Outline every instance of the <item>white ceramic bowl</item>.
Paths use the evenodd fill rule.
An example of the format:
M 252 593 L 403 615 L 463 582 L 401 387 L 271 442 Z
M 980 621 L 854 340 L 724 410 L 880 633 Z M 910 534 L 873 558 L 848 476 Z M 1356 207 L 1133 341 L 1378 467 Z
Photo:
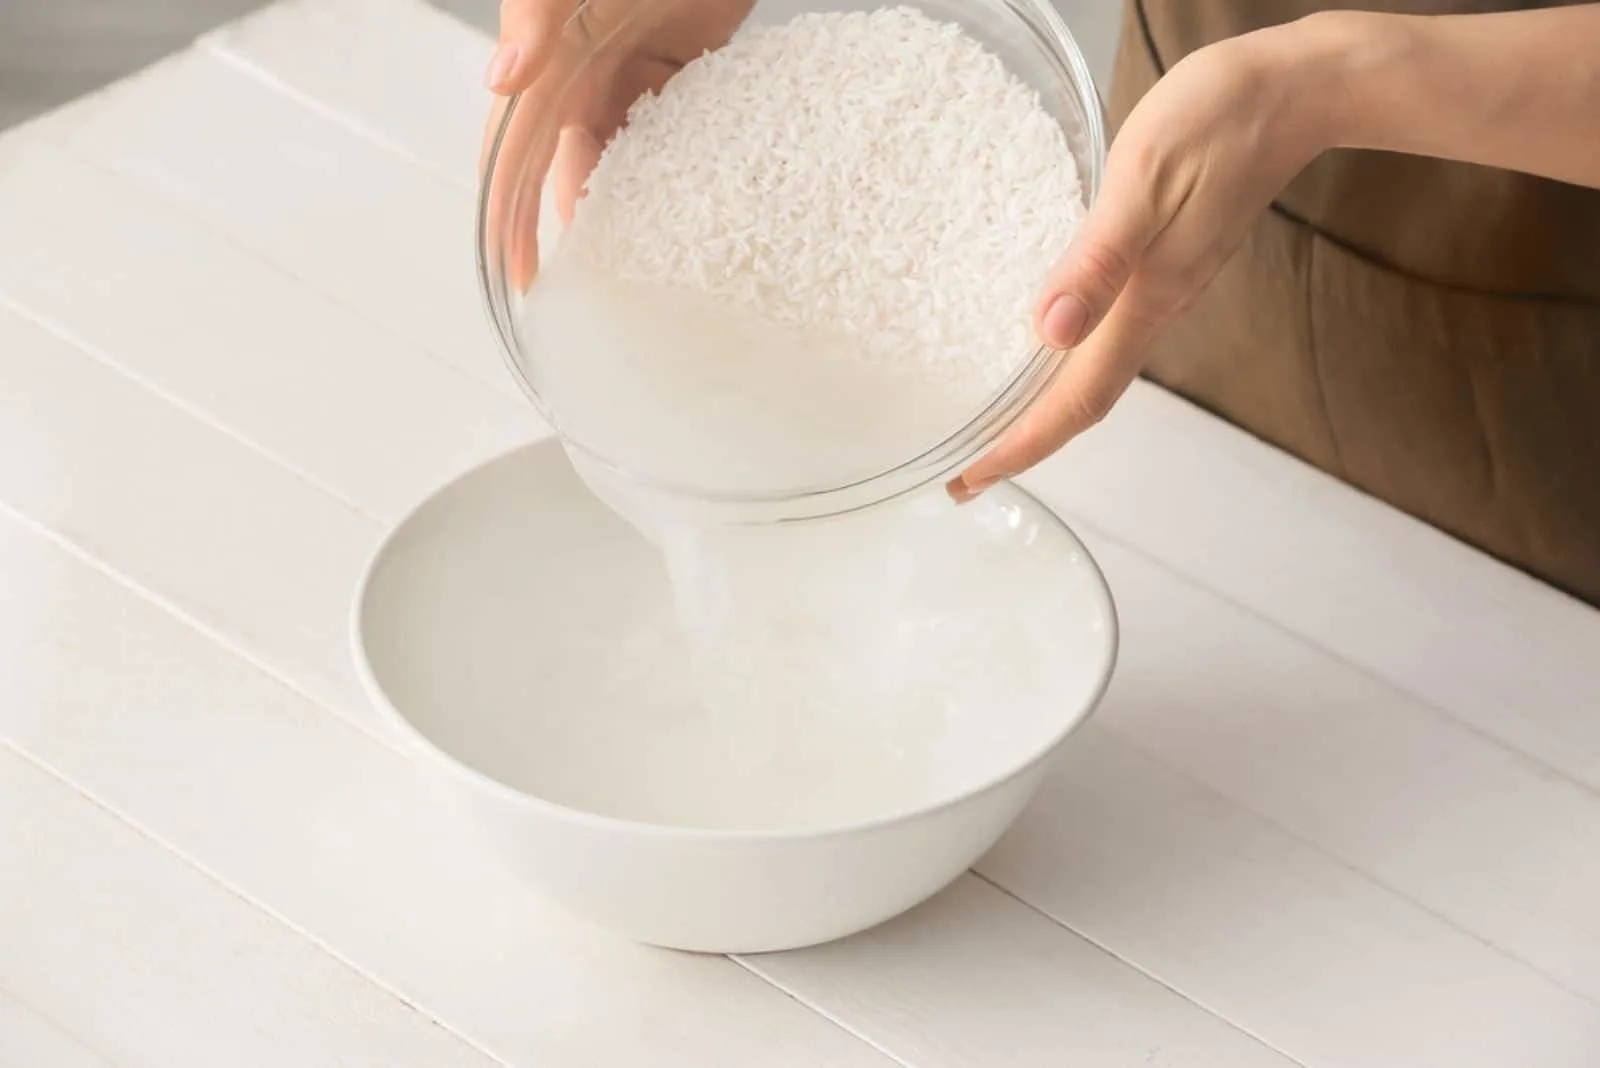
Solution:
M 998 487 L 999 500 L 1023 507 L 1051 546 L 1049 588 L 1077 622 L 1064 635 L 1051 689 L 1065 698 L 1021 727 L 997 709 L 993 729 L 1002 734 L 985 767 L 916 805 L 805 827 L 746 825 L 722 829 L 647 821 L 615 813 L 606 783 L 637 783 L 685 758 L 684 740 L 661 707 L 597 716 L 592 693 L 651 657 L 652 628 L 624 625 L 666 587 L 653 548 L 588 494 L 554 441 L 518 449 L 449 483 L 406 518 L 377 551 L 359 594 L 353 619 L 357 662 L 371 698 L 413 750 L 424 773 L 465 809 L 464 827 L 478 831 L 537 892 L 569 911 L 637 941 L 696 951 L 755 952 L 822 943 L 875 925 L 929 898 L 993 845 L 1037 790 L 1049 757 L 1092 712 L 1109 682 L 1116 655 L 1117 629 L 1111 595 L 1089 554 L 1066 528 L 1018 489 Z M 579 671 L 572 662 L 598 655 L 609 669 Z

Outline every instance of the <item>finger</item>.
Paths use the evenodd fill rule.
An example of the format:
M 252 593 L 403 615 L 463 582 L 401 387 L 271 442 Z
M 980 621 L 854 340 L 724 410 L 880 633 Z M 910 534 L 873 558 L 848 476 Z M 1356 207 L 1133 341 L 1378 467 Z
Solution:
M 499 41 L 485 73 L 486 87 L 499 95 L 507 96 L 526 90 L 535 80 L 557 46 L 564 26 L 577 11 L 580 0 L 502 0 L 500 11 L 500 28 Z
M 573 126 L 562 130 L 551 170 L 551 177 L 558 213 L 563 224 L 571 224 L 577 201 L 584 195 L 585 183 L 602 155 L 604 146 L 598 137 L 589 129 Z
M 1108 168 L 1106 191 L 1092 208 L 1070 247 L 1047 277 L 1034 316 L 1034 333 L 1044 344 L 1059 350 L 1073 349 L 1087 337 L 1112 308 L 1147 248 L 1159 235 L 1166 220 L 1151 197 L 1149 180 L 1122 180 Z
M 500 264 L 517 292 L 525 292 L 536 272 L 538 263 L 537 224 L 543 183 L 555 150 L 557 130 L 548 117 L 526 97 L 516 98 L 498 105 L 499 121 L 492 118 L 487 140 L 483 180 L 486 195 L 485 238 L 491 262 Z
M 505 273 L 517 292 L 525 292 L 538 270 L 538 223 L 543 190 L 557 147 L 560 128 L 559 116 L 542 102 L 561 99 L 572 82 L 573 72 L 581 60 L 569 48 L 562 48 L 527 92 L 499 107 L 502 118 L 492 134 L 484 177 L 487 198 L 486 235 L 491 255 L 503 263 Z
M 540 221 L 545 182 L 558 142 L 558 134 L 553 130 L 541 130 L 536 135 L 510 205 L 509 243 L 506 273 L 517 293 L 526 293 L 537 274 L 540 255 Z
M 567 137 L 567 157 L 552 175 L 564 128 L 580 128 L 601 146 L 623 121 L 629 104 L 647 89 L 658 89 L 676 66 L 657 62 L 627 63 L 638 27 L 631 34 L 619 34 L 631 9 L 624 0 L 560 0 L 562 7 L 576 12 L 557 29 L 528 88 L 498 112 L 502 115 L 499 151 L 493 152 L 491 132 L 490 164 L 496 173 L 484 175 L 489 184 L 488 225 L 492 248 L 502 252 L 506 275 L 519 292 L 527 291 L 539 266 L 539 221 L 546 180 L 551 178 L 565 190 L 555 198 L 567 221 L 598 156 L 595 145 Z M 618 82 L 644 81 L 630 88 Z M 508 13 L 515 0 L 505 0 Z M 556 0 L 536 0 L 549 6 Z
M 1151 195 L 1152 184 L 1123 177 L 1115 159 L 1107 166 L 1106 191 L 1096 202 L 1065 255 L 1047 276 L 1034 316 L 1034 331 L 1043 344 L 1058 350 L 1073 350 L 1055 381 L 988 453 L 945 487 L 958 502 L 969 500 L 999 481 L 1022 472 L 1101 419 L 1133 378 L 1159 315 L 1154 295 L 1128 292 L 1138 264 L 1162 232 L 1166 219 Z
M 1061 446 L 1104 419 L 1141 368 L 1144 354 L 1160 325 L 1168 318 L 1162 303 L 1136 281 L 1125 287 L 1119 300 L 1088 340 L 1070 353 L 1055 380 L 993 447 L 945 488 L 959 504 L 968 501 L 1000 481 L 1022 473 L 1058 450 Z
M 563 224 L 570 224 L 578 200 L 584 195 L 584 185 L 603 154 L 605 145 L 624 124 L 631 105 L 644 94 L 659 92 L 682 65 L 667 58 L 636 55 L 598 57 L 589 65 L 574 88 L 575 107 L 562 134 L 550 172 L 558 211 Z

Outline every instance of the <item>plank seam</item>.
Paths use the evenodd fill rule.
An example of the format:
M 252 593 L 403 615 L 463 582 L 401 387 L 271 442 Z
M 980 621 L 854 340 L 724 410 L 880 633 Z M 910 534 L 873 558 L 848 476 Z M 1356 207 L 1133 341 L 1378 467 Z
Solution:
M 254 61 L 234 51 L 210 33 L 195 41 L 195 51 L 208 55 L 253 81 L 371 144 L 400 159 L 457 193 L 465 191 L 476 196 L 476 188 L 453 177 L 441 166 L 413 152 L 402 144 L 389 138 L 360 119 L 341 111 L 278 77 Z
M 831 1012 L 796 992 L 762 971 L 748 958 L 735 954 L 726 957 L 753 976 L 798 1004 L 815 1013 L 839 1029 L 903 1068 L 917 1068 L 913 1063 L 902 1058 Z
M 1255 817 L 1282 835 L 1361 880 L 1390 894 L 1455 932 L 1474 941 L 1497 956 L 1524 969 L 1555 988 L 1599 1009 L 1600 1000 L 1571 986 L 1533 962 L 1426 903 L 1372 871 L 1311 840 L 1251 804 L 1223 793 L 1128 735 L 1111 722 L 1101 722 L 1099 727 L 1192 787 L 1210 794 L 1227 805 Z M 1174 580 L 1209 593 L 1297 643 L 1323 653 L 1363 677 L 1405 697 L 1451 723 L 1467 727 L 1428 702 L 1410 695 L 1384 678 L 1349 661 L 1208 586 L 1183 574 L 1145 551 L 1074 517 L 1069 521 L 1074 528 L 1092 532 L 1095 537 L 1118 546 Z M 1481 736 L 1505 752 L 1528 763 L 1533 774 L 1540 776 L 1544 766 L 1533 758 L 1489 736 Z M 1586 793 L 1592 793 L 1586 785 L 1551 769 L 1550 773 Z M 1012 893 L 998 882 L 994 886 Z M 986 881 L 994 881 L 976 871 Z
M 348 510 L 378 525 L 383 525 L 382 519 L 309 473 L 270 451 L 232 427 L 129 367 L 113 359 L 101 350 L 50 319 L 34 311 L 0 289 L 0 307 L 14 312 L 21 318 L 69 345 L 103 367 L 257 456 L 288 472 L 300 482 L 324 493 Z
M 501 400 L 523 400 L 508 374 L 491 377 L 470 371 L 444 357 L 429 345 L 409 337 L 347 302 L 340 296 L 322 288 L 271 256 L 253 247 L 181 201 L 173 198 L 160 188 L 123 173 L 82 151 L 68 141 L 63 141 L 52 131 L 44 139 L 56 150 L 98 173 L 157 201 L 235 251 L 339 309 L 384 336 L 424 356 L 437 365 Z M 493 339 L 485 320 L 485 339 Z
M 1542 778 L 1557 778 L 1600 802 L 1600 787 L 1550 764 L 1454 713 L 1450 709 L 1394 680 L 1378 670 L 1359 663 L 1289 624 L 1279 621 L 1201 578 L 1187 573 L 1154 552 L 1135 545 L 1073 512 L 1070 520 L 1072 527 L 1081 528 L 1139 558 L 1168 577 L 1213 596 L 1257 622 L 1276 631 L 1302 647 L 1312 649 L 1345 668 L 1445 720 L 1525 765 L 1528 770 Z
M 1179 989 L 1140 965 L 1046 910 L 1035 905 L 974 868 L 971 873 L 983 882 L 1010 899 L 1120 962 L 1186 1002 L 1300 1068 L 1311 1068 L 1308 1064 L 1240 1023 L 1220 1013 L 1201 1001 Z
M 513 1068 L 510 1063 L 472 1040 L 424 1009 L 416 1002 L 358 966 L 324 942 L 233 885 L 206 866 L 147 828 L 122 813 L 43 760 L 23 749 L 8 737 L 0 737 L 0 746 L 111 817 L 144 840 L 163 850 L 239 901 L 254 909 L 360 978 L 470 1049 L 497 1064 Z
M 301 684 L 176 603 L 109 565 L 71 539 L 0 498 L 0 513 L 117 585 L 169 615 L 198 635 L 214 643 L 241 662 L 277 684 L 333 716 L 337 721 L 407 759 L 409 757 L 399 743 L 384 736 L 372 727 Z
M 91 1056 L 107 1068 L 119 1068 L 119 1063 L 91 1044 L 79 1034 L 69 1029 L 51 1015 L 43 1012 L 8 988 L 0 987 L 0 1000 L 6 1001 L 14 1005 L 57 1035 Z

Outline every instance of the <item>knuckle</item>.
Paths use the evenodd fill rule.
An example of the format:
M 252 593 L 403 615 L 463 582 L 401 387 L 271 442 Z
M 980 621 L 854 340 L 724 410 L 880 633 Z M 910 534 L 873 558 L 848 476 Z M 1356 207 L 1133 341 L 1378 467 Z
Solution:
M 1030 418 L 1017 428 L 1007 443 L 1002 456 L 998 458 L 1002 467 L 1009 471 L 1016 472 L 1029 468 L 1054 451 L 1061 434 L 1057 418 Z
M 1096 388 L 1080 391 L 1073 398 L 1071 413 L 1074 417 L 1071 427 L 1074 433 L 1088 429 L 1099 424 L 1109 415 L 1115 399 L 1108 391 Z
M 1148 330 L 1155 329 L 1187 309 L 1205 286 L 1203 272 L 1195 265 L 1185 265 L 1146 272 L 1136 278 L 1130 288 L 1133 299 L 1130 303 L 1132 313 L 1138 325 Z
M 1136 279 L 1135 283 L 1141 322 L 1147 327 L 1157 327 L 1189 310 L 1214 279 L 1225 261 L 1208 255 L 1153 271 Z
M 1141 137 L 1130 142 L 1127 146 L 1127 161 L 1136 176 L 1148 183 L 1164 174 L 1169 168 L 1170 153 L 1165 143 L 1152 137 Z
M 1139 305 L 1140 311 L 1139 319 L 1142 325 L 1155 325 L 1177 311 L 1189 298 L 1192 289 L 1186 276 L 1180 272 L 1170 272 L 1153 279 L 1148 285 L 1141 288 Z
M 1169 306 L 1166 312 L 1162 317 L 1162 321 L 1178 318 L 1188 313 L 1193 306 L 1199 294 L 1199 290 L 1193 290 L 1180 297 L 1176 298 Z
M 1165 131 L 1156 131 L 1132 140 L 1125 148 L 1125 158 L 1121 161 L 1129 170 L 1122 176 L 1132 184 L 1130 193 L 1139 211 L 1155 216 L 1163 215 L 1163 207 L 1173 201 L 1175 192 L 1185 184 L 1181 177 L 1188 167 L 1185 143 L 1181 137 Z
M 1124 287 L 1132 271 L 1132 262 L 1126 254 L 1104 242 L 1090 241 L 1075 251 L 1073 262 L 1073 272 L 1080 287 L 1096 297 L 1102 308 L 1109 303 L 1112 297 Z

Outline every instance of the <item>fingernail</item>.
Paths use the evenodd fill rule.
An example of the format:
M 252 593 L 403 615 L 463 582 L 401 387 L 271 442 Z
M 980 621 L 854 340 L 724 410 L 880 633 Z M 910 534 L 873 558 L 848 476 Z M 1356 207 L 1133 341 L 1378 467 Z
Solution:
M 970 482 L 963 477 L 952 480 L 946 485 L 947 494 L 959 505 L 968 503 L 1002 480 L 998 475 L 985 478 Z
M 1063 294 L 1056 297 L 1047 310 L 1043 319 L 1043 340 L 1052 347 L 1058 349 L 1070 349 L 1079 344 L 1088 324 L 1089 313 L 1086 304 L 1079 298 L 1070 294 Z
M 497 48 L 493 55 L 486 71 L 485 80 L 486 87 L 492 91 L 498 91 L 513 72 L 520 54 L 520 47 L 515 42 L 503 42 Z

